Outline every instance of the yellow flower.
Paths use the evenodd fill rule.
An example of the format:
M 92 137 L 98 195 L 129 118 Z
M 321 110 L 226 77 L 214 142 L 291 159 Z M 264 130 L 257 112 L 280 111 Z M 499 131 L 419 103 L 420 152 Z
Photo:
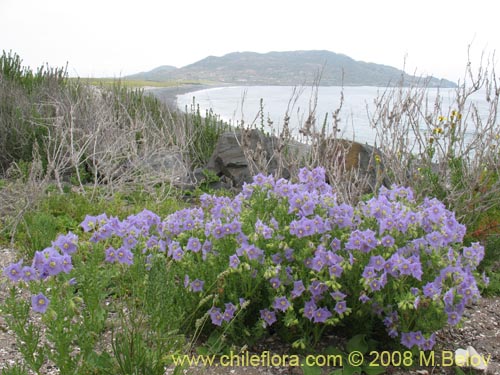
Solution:
M 442 122 L 446 120 L 447 119 L 443 116 L 439 116 L 438 119 L 439 122 Z

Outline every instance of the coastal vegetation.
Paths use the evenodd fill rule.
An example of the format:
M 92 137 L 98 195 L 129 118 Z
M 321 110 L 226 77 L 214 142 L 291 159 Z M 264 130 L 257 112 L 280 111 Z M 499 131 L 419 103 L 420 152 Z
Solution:
M 499 128 L 497 114 L 500 87 L 488 64 L 475 74 L 469 65 L 467 82 L 457 88 L 457 98 L 449 109 L 440 102 L 426 103 L 424 87 L 386 89 L 369 121 L 380 131 L 379 153 L 373 162 L 385 174 L 386 182 L 367 194 L 363 179 L 349 178 L 337 153 L 349 151 L 337 148 L 336 111 L 325 117 L 314 111 L 314 101 L 299 134 L 311 149 L 303 156 L 291 151 L 292 137 L 285 118 L 273 156 L 291 173 L 288 178 L 268 175 L 257 148 L 245 151 L 254 168 L 254 179 L 239 192 L 212 190 L 206 182 L 187 188 L 184 178 L 197 167 L 204 167 L 221 133 L 229 128 L 211 111 L 202 114 L 195 103 L 184 111 L 171 108 L 139 88 L 129 87 L 120 81 L 103 84 L 68 78 L 64 68 L 42 67 L 35 71 L 23 66 L 19 55 L 4 52 L 0 59 L 0 242 L 17 250 L 19 258 L 3 270 L 2 279 L 9 291 L 0 312 L 15 335 L 24 361 L 2 370 L 2 374 L 40 373 L 49 362 L 65 374 L 164 374 L 166 366 L 175 366 L 171 355 L 193 351 L 203 354 L 223 354 L 274 336 L 295 353 L 311 353 L 325 336 L 334 334 L 349 340 L 348 347 L 328 348 L 336 351 L 402 349 L 412 356 L 437 344 L 435 332 L 447 325 L 459 326 L 465 306 L 481 296 L 500 295 L 499 251 L 500 217 Z M 488 96 L 489 116 L 484 122 L 466 98 L 481 89 Z M 259 127 L 266 119 L 259 113 L 254 124 L 240 124 L 242 133 Z M 464 144 L 464 134 L 472 125 L 477 130 L 472 140 Z M 417 133 L 416 144 L 408 144 L 408 132 Z M 218 179 L 205 170 L 206 181 Z

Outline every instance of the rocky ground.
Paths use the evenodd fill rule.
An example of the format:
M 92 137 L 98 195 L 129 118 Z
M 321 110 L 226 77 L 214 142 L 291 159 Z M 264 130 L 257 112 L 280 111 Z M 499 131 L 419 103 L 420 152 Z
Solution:
M 464 325 L 460 328 L 448 328 L 440 332 L 436 349 L 436 363 L 440 362 L 440 352 L 445 351 L 454 351 L 459 348 L 474 347 L 480 355 L 491 355 L 487 373 L 500 375 L 500 297 L 484 298 L 466 311 Z M 300 367 L 230 367 L 214 366 L 207 368 L 198 366 L 185 370 L 185 374 L 234 375 L 265 375 L 302 374 Z M 3 317 L 0 312 L 0 371 L 10 365 L 17 363 L 21 360 L 21 356 L 17 349 L 16 341 L 13 332 L 9 330 Z M 425 367 L 412 370 L 405 370 L 401 368 L 388 368 L 386 373 L 396 375 L 411 374 L 420 375 L 443 374 L 450 375 L 455 373 L 455 367 Z M 275 353 L 284 354 L 283 350 L 279 343 L 271 338 L 270 340 L 253 349 L 257 354 L 265 350 L 270 350 Z M 0 249 L 0 270 L 10 263 L 16 260 L 14 251 L 7 249 Z M 0 303 L 2 303 L 8 291 L 8 283 L 5 277 L 0 276 Z M 42 373 L 46 375 L 59 374 L 58 370 L 50 366 L 45 366 Z M 466 369 L 465 374 L 478 374 L 483 372 L 477 370 L 470 370 Z M 174 369 L 167 369 L 165 374 L 172 374 Z M 328 373 L 332 370 L 324 368 L 323 375 Z

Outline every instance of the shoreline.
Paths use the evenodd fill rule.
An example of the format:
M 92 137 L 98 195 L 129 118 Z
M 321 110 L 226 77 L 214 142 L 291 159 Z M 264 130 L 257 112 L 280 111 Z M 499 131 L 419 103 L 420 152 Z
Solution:
M 154 96 L 158 99 L 163 102 L 169 107 L 173 109 L 178 109 L 177 102 L 177 96 L 183 94 L 189 93 L 212 88 L 222 87 L 224 85 L 217 85 L 195 84 L 184 84 L 186 85 L 181 85 L 169 87 L 163 87 L 159 88 L 155 87 L 145 89 L 144 92 L 150 94 Z

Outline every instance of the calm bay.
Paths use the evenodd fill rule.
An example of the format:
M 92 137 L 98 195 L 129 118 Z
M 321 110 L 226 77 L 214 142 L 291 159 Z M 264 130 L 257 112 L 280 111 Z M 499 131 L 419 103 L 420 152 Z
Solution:
M 177 105 L 182 110 L 189 108 L 194 103 L 199 106 L 202 113 L 210 109 L 223 120 L 235 125 L 239 124 L 243 121 L 246 125 L 254 123 L 260 129 L 262 120 L 259 115 L 259 111 L 262 99 L 264 118 L 264 127 L 268 130 L 279 131 L 283 125 L 287 108 L 292 130 L 296 131 L 300 124 L 304 123 L 315 100 L 314 89 L 310 87 L 296 88 L 289 86 L 233 86 L 212 88 L 182 94 L 177 96 Z M 388 90 L 387 88 L 362 86 L 358 87 L 344 87 L 332 86 L 318 88 L 316 109 L 317 125 L 322 125 L 326 115 L 328 124 L 332 124 L 332 114 L 340 105 L 342 92 L 344 97 L 344 101 L 340 113 L 340 120 L 338 127 L 342 138 L 353 139 L 361 143 L 376 144 L 376 131 L 370 124 L 370 117 L 375 111 L 374 100 Z M 438 95 L 443 99 L 443 116 L 447 116 L 449 111 L 453 110 L 453 99 L 455 95 L 455 89 L 441 89 L 429 88 L 426 92 L 428 96 L 427 103 L 432 107 L 433 103 Z M 473 103 L 478 107 L 481 115 L 488 116 L 488 104 L 485 98 L 484 92 L 477 92 L 471 96 L 469 105 Z M 267 128 L 269 118 L 272 122 L 272 129 Z M 473 133 L 474 129 L 468 129 L 469 134 Z

